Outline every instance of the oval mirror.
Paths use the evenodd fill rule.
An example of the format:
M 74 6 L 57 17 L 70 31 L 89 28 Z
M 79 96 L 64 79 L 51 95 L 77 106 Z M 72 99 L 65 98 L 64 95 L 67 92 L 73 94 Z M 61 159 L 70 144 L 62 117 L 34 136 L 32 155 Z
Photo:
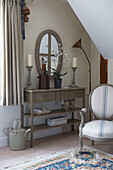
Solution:
M 52 70 L 53 72 L 52 68 L 57 70 L 60 71 L 62 65 L 62 61 L 63 55 L 62 57 L 63 51 L 62 51 L 59 56 L 59 51 L 63 50 L 62 49 L 61 46 L 62 48 L 62 43 L 60 38 L 58 34 L 52 30 L 48 30 L 44 31 L 38 36 L 35 47 L 35 58 L 37 70 L 40 76 L 41 75 L 45 73 L 46 70 L 49 76 L 52 76 Z

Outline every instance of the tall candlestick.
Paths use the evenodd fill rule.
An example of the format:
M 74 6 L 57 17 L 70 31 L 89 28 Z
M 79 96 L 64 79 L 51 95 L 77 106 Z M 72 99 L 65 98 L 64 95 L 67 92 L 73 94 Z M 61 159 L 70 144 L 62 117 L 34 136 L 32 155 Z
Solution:
M 27 59 L 27 66 L 33 66 L 32 57 L 32 55 L 30 54 L 28 54 Z
M 28 68 L 29 75 L 28 73 L 28 78 L 27 87 L 24 88 L 26 89 L 33 89 L 31 81 L 31 71 L 33 67 L 34 66 L 26 66 L 27 70 Z
M 73 72 L 73 76 L 72 85 L 69 86 L 72 88 L 77 88 L 79 86 L 76 85 L 75 76 L 75 72 L 77 68 L 78 67 L 73 66 L 75 67 L 72 67 Z
M 72 61 L 72 66 L 73 68 L 77 68 L 77 58 L 75 56 Z

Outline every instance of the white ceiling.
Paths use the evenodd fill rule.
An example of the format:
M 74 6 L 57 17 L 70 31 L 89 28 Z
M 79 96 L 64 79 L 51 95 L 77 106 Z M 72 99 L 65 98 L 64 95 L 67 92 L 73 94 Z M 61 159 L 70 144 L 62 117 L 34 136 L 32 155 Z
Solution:
M 67 0 L 70 5 L 76 14 L 86 30 L 97 47 L 100 52 L 103 56 L 105 58 L 110 59 L 108 58 L 113 58 L 113 0 Z

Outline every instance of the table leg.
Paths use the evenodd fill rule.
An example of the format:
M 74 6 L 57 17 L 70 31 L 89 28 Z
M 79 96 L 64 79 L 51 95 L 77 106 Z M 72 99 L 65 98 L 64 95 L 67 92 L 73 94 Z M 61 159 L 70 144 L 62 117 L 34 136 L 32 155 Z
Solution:
M 74 125 L 73 123 L 71 127 L 72 131 L 74 131 Z M 72 120 L 74 120 L 74 112 L 72 112 Z
M 30 147 L 33 147 L 33 135 L 34 131 L 33 122 L 33 95 L 31 93 L 31 138 Z
M 24 120 L 23 111 L 23 107 L 25 106 L 21 105 L 21 127 L 25 126 L 24 125 Z

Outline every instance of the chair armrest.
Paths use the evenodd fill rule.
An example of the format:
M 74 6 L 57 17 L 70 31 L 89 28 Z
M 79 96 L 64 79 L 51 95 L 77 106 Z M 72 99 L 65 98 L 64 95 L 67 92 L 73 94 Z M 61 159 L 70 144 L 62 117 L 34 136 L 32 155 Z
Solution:
M 81 112 L 86 113 L 88 109 L 84 108 L 83 109 L 82 107 Z
M 87 108 L 82 108 L 80 112 L 81 120 L 81 122 L 79 126 L 79 133 L 80 137 L 82 134 L 82 130 L 84 123 L 84 116 L 87 111 L 90 111 L 90 108 L 85 109 Z

